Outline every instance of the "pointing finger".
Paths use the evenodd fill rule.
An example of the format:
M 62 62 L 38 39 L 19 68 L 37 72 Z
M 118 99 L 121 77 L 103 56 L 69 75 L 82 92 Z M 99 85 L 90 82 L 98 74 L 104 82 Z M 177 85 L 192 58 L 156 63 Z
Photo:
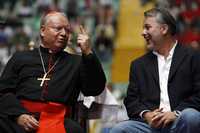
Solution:
M 80 27 L 80 30 L 82 34 L 86 34 L 86 32 L 83 26 L 82 25 L 78 26 Z

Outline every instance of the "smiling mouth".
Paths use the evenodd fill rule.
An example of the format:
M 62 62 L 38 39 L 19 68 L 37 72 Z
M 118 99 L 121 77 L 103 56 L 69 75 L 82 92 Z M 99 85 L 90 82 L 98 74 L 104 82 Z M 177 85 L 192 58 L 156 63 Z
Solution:
M 144 38 L 147 43 L 150 42 L 151 39 L 146 37 Z
M 149 35 L 145 35 L 144 38 L 148 44 L 149 41 L 150 43 L 151 37 Z

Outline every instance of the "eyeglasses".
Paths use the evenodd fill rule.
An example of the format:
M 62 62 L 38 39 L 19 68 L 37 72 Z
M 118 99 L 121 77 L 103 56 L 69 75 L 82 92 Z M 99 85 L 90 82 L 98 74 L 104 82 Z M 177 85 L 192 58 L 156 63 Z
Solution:
M 53 30 L 58 33 L 61 33 L 63 30 L 64 28 L 64 31 L 68 34 L 72 33 L 72 30 L 70 26 L 65 26 L 67 27 L 63 26 L 47 26 L 47 27 L 52 29 Z

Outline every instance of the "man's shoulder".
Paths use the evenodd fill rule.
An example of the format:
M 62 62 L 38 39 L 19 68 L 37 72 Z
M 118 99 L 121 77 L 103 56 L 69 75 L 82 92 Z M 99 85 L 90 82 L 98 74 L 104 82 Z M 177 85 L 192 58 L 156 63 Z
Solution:
M 63 51 L 62 54 L 64 57 L 63 59 L 66 60 L 70 61 L 72 64 L 80 64 L 82 59 L 82 56 L 81 55 L 73 54 Z
M 200 56 L 200 50 L 198 49 L 196 49 L 190 46 L 191 45 L 186 45 L 178 43 L 178 46 L 177 44 L 178 49 L 182 51 L 182 53 L 187 54 L 189 56 L 197 55 Z
M 14 58 L 19 59 L 23 59 L 23 57 L 27 57 L 28 55 L 32 55 L 33 53 L 33 51 L 17 51 L 13 53 L 12 56 Z
M 81 55 L 77 54 L 74 54 L 64 51 L 62 52 L 66 59 L 67 58 L 78 60 L 81 60 Z
M 139 57 L 137 57 L 137 58 L 132 60 L 131 64 L 140 64 L 146 62 L 148 59 L 153 57 L 154 56 L 152 52 L 153 51 L 149 51 L 147 52 L 143 55 Z

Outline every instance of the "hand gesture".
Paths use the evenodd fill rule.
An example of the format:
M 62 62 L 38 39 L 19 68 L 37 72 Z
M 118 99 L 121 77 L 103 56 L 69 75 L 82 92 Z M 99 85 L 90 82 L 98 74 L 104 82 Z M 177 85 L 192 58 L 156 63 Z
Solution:
M 91 53 L 92 53 L 90 42 L 89 36 L 88 35 L 83 27 L 83 26 L 80 25 L 80 33 L 79 33 L 77 38 L 77 42 L 83 54 L 87 55 Z

